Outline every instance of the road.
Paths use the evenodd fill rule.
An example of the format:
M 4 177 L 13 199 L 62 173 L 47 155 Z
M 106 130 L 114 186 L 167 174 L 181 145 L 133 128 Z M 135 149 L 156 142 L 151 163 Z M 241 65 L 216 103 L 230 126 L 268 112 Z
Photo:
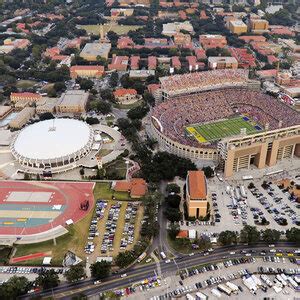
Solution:
M 74 284 L 63 284 L 52 290 L 47 290 L 40 293 L 36 293 L 36 296 L 48 297 L 49 296 L 55 295 L 55 299 L 70 299 L 74 296 L 80 294 L 91 295 L 95 295 L 105 291 L 131 285 L 132 283 L 140 281 L 146 278 L 157 274 L 157 264 L 153 263 L 138 267 L 134 267 L 126 271 L 127 277 L 121 278 L 119 274 L 113 275 L 104 280 L 101 284 L 94 285 L 92 279 L 88 279 Z M 178 271 L 186 268 L 190 268 L 199 265 L 213 263 L 231 258 L 237 258 L 245 256 L 239 252 L 242 250 L 251 251 L 255 251 L 254 257 L 261 256 L 259 252 L 264 251 L 269 252 L 270 248 L 263 244 L 258 244 L 253 246 L 241 245 L 217 248 L 209 256 L 204 256 L 203 253 L 194 254 L 193 256 L 187 255 L 177 257 L 172 259 L 170 263 L 166 263 L 162 260 L 159 264 L 161 271 L 162 277 L 165 277 L 169 275 L 174 274 Z M 276 245 L 276 249 L 281 249 L 284 251 L 297 249 L 293 244 L 281 242 Z M 32 297 L 25 295 L 19 298 L 26 299 L 31 299 Z M 237 252 L 233 256 L 228 253 L 233 251 Z M 268 256 L 272 256 L 272 254 L 268 252 Z

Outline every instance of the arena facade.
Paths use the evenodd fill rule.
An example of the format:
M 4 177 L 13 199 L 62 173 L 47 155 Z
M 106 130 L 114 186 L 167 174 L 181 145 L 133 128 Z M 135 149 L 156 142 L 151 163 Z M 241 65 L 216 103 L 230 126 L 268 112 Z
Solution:
M 248 73 L 244 70 L 216 70 L 211 71 L 178 75 L 163 78 L 161 88 L 164 101 L 154 107 L 151 113 L 151 131 L 154 137 L 158 140 L 160 147 L 164 150 L 182 157 L 189 158 L 193 161 L 211 161 L 224 168 L 224 176 L 228 177 L 242 169 L 248 169 L 252 164 L 259 168 L 264 168 L 268 166 L 273 166 L 282 159 L 300 155 L 300 114 L 292 108 L 274 97 L 265 94 L 259 91 L 258 84 L 248 80 Z
M 24 128 L 14 138 L 10 146 L 12 154 L 21 166 L 24 172 L 33 173 L 39 173 L 47 171 L 54 173 L 62 172 L 77 167 L 76 162 L 85 157 L 91 152 L 96 143 L 100 147 L 99 141 L 95 141 L 94 131 L 91 126 L 84 122 L 78 120 L 68 119 L 52 119 L 35 123 Z

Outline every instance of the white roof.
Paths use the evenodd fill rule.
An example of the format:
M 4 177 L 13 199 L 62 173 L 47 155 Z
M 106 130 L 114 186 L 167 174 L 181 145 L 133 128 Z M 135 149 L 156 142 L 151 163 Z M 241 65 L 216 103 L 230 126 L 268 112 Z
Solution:
M 53 119 L 51 120 L 45 120 L 26 127 L 21 131 L 15 141 L 14 146 L 15 151 L 20 155 L 29 159 L 53 159 L 69 155 L 85 147 L 89 141 L 92 130 L 89 125 L 81 121 L 70 119 Z
M 44 257 L 43 261 L 43 265 L 50 265 L 51 263 L 52 257 Z

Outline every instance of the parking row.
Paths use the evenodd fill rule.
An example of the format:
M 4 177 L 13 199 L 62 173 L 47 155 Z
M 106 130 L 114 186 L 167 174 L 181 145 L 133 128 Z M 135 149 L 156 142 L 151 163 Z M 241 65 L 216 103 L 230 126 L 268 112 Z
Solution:
M 124 226 L 122 240 L 121 238 L 120 250 L 126 250 L 127 246 L 134 243 L 134 234 L 136 217 L 139 205 L 137 204 L 139 203 L 133 203 L 129 202 L 126 208 L 125 215 L 125 222 Z
M 95 249 L 95 245 L 93 241 L 95 237 L 98 237 L 99 235 L 98 227 L 98 223 L 104 216 L 105 211 L 108 204 L 107 201 L 106 201 L 99 199 L 96 202 L 96 207 L 95 212 L 90 224 L 89 231 L 88 241 L 86 245 L 84 250 L 86 254 L 91 254 L 93 253 Z
M 122 203 L 118 202 L 115 204 L 111 205 L 105 227 L 105 234 L 104 232 L 101 248 L 101 253 L 104 254 L 108 252 L 108 251 L 112 251 L 114 250 L 113 246 L 115 238 L 115 235 L 117 227 L 117 223 L 119 219 L 121 207 Z

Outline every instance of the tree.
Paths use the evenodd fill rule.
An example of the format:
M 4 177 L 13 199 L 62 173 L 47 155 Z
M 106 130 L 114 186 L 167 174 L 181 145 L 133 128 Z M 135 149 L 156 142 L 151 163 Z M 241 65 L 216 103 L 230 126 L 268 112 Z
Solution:
M 48 289 L 53 288 L 59 285 L 60 281 L 58 274 L 52 269 L 48 269 L 50 270 L 46 270 L 42 271 L 36 279 L 36 284 L 44 289 Z
M 93 88 L 94 84 L 92 80 L 87 79 L 83 78 L 85 79 L 81 79 L 79 85 L 80 83 L 80 88 L 86 91 L 87 91 Z
M 98 111 L 105 115 L 111 112 L 111 104 L 109 102 L 103 101 L 98 101 L 97 104 L 97 111 Z
M 251 189 L 255 188 L 255 186 L 253 182 L 250 182 L 248 186 L 249 189 Z
M 226 245 L 236 244 L 237 242 L 237 236 L 236 232 L 227 230 L 226 231 L 222 231 L 219 235 L 218 242 L 225 246 Z
M 110 273 L 111 267 L 111 263 L 109 262 L 103 261 L 99 261 L 101 262 L 97 262 L 91 265 L 90 268 L 92 277 L 98 279 L 102 279 L 108 277 Z
M 240 239 L 242 243 L 254 244 L 258 242 L 260 238 L 260 233 L 255 226 L 245 225 L 243 229 L 241 230 L 240 235 Z
M 167 185 L 166 189 L 167 193 L 170 193 L 168 194 L 172 193 L 179 194 L 180 192 L 180 187 L 175 183 L 171 183 Z
M 41 122 L 42 121 L 51 119 L 55 119 L 54 118 L 53 114 L 49 112 L 44 112 L 46 113 L 42 113 L 39 117 Z
M 174 208 L 168 207 L 164 212 L 165 215 L 167 219 L 171 222 L 177 222 L 181 220 L 182 218 L 182 214 L 179 210 L 178 208 Z
M 127 114 L 128 118 L 132 119 L 143 119 L 141 118 L 145 117 L 149 110 L 149 107 L 145 105 L 141 106 L 138 106 L 129 110 Z
M 286 237 L 289 242 L 297 243 L 296 244 L 298 247 L 300 244 L 300 229 L 293 227 L 292 228 L 286 231 Z
M 109 82 L 111 87 L 113 88 L 117 86 L 118 84 L 119 77 L 117 72 L 113 72 L 111 75 Z
M 8 281 L 3 283 L 0 287 L 0 291 L 1 299 L 6 300 L 16 299 L 20 296 L 25 294 L 30 290 L 32 285 L 28 280 L 26 277 L 22 276 L 18 277 L 19 276 L 12 276 Z
M 95 117 L 88 117 L 85 119 L 86 123 L 88 123 L 89 125 L 98 124 L 99 124 L 99 119 Z
M 278 242 L 280 238 L 280 232 L 274 229 L 267 229 L 263 231 L 262 232 L 261 236 L 263 241 L 269 244 L 272 244 Z
M 174 240 L 176 239 L 176 237 L 180 230 L 180 226 L 177 224 L 171 223 L 170 227 L 169 228 L 168 233 L 171 239 Z
M 214 170 L 209 166 L 205 167 L 203 167 L 202 170 L 207 178 L 209 178 L 213 177 L 214 173 Z
M 102 90 L 100 94 L 102 99 L 105 100 L 113 101 L 115 100 L 114 97 L 112 90 L 108 89 L 103 89 L 105 90 Z
M 174 194 L 176 195 L 169 194 L 165 199 L 165 200 L 167 204 L 170 208 L 177 208 L 178 210 L 181 200 L 181 199 L 180 195 Z
M 77 264 L 79 265 L 74 265 L 70 267 L 70 269 L 66 271 L 64 275 L 66 278 L 68 282 L 74 282 L 79 280 L 84 277 L 86 277 L 86 274 L 83 265 Z
M 115 260 L 115 263 L 121 268 L 123 268 L 129 265 L 134 262 L 135 258 L 135 257 L 131 251 L 123 251 L 125 252 L 120 252 L 117 256 Z

